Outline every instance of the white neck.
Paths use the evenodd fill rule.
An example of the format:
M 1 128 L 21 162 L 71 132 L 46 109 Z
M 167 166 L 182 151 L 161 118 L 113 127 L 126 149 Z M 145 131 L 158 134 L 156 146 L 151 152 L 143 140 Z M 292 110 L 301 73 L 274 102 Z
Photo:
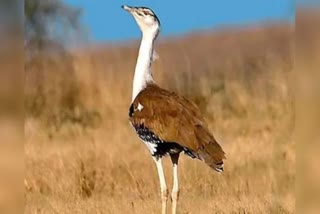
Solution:
M 138 57 L 136 65 L 134 77 L 133 84 L 132 103 L 136 97 L 140 92 L 142 90 L 146 87 L 148 83 L 153 83 L 154 81 L 152 75 L 151 65 L 152 61 L 153 53 L 153 47 L 156 36 L 157 35 L 149 34 L 143 34 L 141 43 L 140 45 Z

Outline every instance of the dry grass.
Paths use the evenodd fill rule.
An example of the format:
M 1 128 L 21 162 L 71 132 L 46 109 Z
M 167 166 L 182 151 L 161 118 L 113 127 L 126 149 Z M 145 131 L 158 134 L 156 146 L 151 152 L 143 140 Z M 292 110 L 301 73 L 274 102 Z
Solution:
M 295 144 L 292 138 L 293 118 L 293 109 L 290 82 L 292 66 L 292 28 L 285 24 L 239 30 L 228 30 L 216 33 L 206 32 L 179 38 L 166 39 L 159 42 L 156 49 L 161 58 L 154 65 L 155 78 L 161 86 L 174 90 L 194 100 L 208 118 L 208 122 L 227 154 L 224 173 L 218 175 L 202 163 L 183 156 L 180 166 L 180 175 L 181 192 L 178 213 L 294 213 L 295 209 L 294 185 L 295 179 Z M 26 139 L 25 147 L 26 177 L 25 181 L 26 213 L 159 213 L 160 207 L 159 186 L 156 170 L 150 155 L 135 135 L 128 123 L 127 116 L 131 92 L 131 84 L 138 43 L 119 46 L 107 46 L 90 48 L 76 51 L 67 57 L 59 55 L 41 55 L 26 64 L 27 72 L 26 98 L 27 116 L 25 127 Z M 167 183 L 171 186 L 170 162 L 165 159 L 165 169 L 167 173 Z

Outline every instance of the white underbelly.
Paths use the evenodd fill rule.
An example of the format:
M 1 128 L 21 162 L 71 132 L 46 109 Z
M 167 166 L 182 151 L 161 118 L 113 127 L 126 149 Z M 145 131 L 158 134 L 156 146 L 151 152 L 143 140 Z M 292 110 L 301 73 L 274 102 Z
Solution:
M 156 153 L 157 149 L 157 144 L 156 143 L 152 143 L 145 141 L 142 140 L 142 141 L 146 146 L 152 155 L 155 153 Z

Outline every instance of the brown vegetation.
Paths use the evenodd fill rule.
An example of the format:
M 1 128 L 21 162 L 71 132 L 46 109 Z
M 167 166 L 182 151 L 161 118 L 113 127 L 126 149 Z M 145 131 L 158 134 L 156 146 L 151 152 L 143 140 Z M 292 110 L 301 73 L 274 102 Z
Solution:
M 290 80 L 292 74 L 293 36 L 292 26 L 284 23 L 277 25 L 267 25 L 253 28 L 224 30 L 219 32 L 208 32 L 198 33 L 179 38 L 169 38 L 159 41 L 156 49 L 160 57 L 154 65 L 154 76 L 160 86 L 173 90 L 195 101 L 207 118 L 210 127 L 226 152 L 225 172 L 218 175 L 203 163 L 183 156 L 179 173 L 181 188 L 179 213 L 293 213 L 295 209 L 294 189 L 295 175 L 295 165 L 294 142 L 291 136 L 293 127 L 293 104 Z M 158 213 L 160 209 L 159 184 L 154 164 L 148 151 L 135 135 L 128 122 L 128 109 L 130 102 L 132 80 L 138 46 L 138 41 L 131 44 L 89 48 L 75 51 L 69 55 L 55 52 L 39 55 L 26 61 L 26 120 L 25 127 L 26 139 L 25 150 L 26 174 L 25 187 L 27 204 L 25 213 Z M 169 188 L 171 185 L 170 161 L 165 161 Z

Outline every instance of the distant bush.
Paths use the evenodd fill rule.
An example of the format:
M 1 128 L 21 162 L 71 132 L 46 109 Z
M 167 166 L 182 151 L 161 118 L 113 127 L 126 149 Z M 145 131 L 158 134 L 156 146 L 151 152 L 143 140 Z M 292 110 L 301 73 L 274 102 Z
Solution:
M 25 98 L 25 106 L 26 116 L 40 119 L 45 125 L 54 127 L 57 131 L 66 124 L 77 124 L 85 128 L 94 126 L 100 118 L 99 114 L 95 111 L 86 109 L 79 98 L 80 85 L 74 73 L 73 60 L 72 56 L 65 47 L 71 39 L 75 39 L 76 36 L 83 35 L 82 27 L 80 22 L 81 10 L 70 6 L 59 0 L 25 0 L 25 46 L 26 50 L 25 67 L 26 75 Z
M 80 23 L 81 11 L 80 9 L 71 7 L 60 0 L 25 0 L 25 40 L 27 51 L 34 50 L 32 51 L 50 47 L 62 47 L 73 39 L 75 39 L 75 36 L 81 35 L 82 28 Z

